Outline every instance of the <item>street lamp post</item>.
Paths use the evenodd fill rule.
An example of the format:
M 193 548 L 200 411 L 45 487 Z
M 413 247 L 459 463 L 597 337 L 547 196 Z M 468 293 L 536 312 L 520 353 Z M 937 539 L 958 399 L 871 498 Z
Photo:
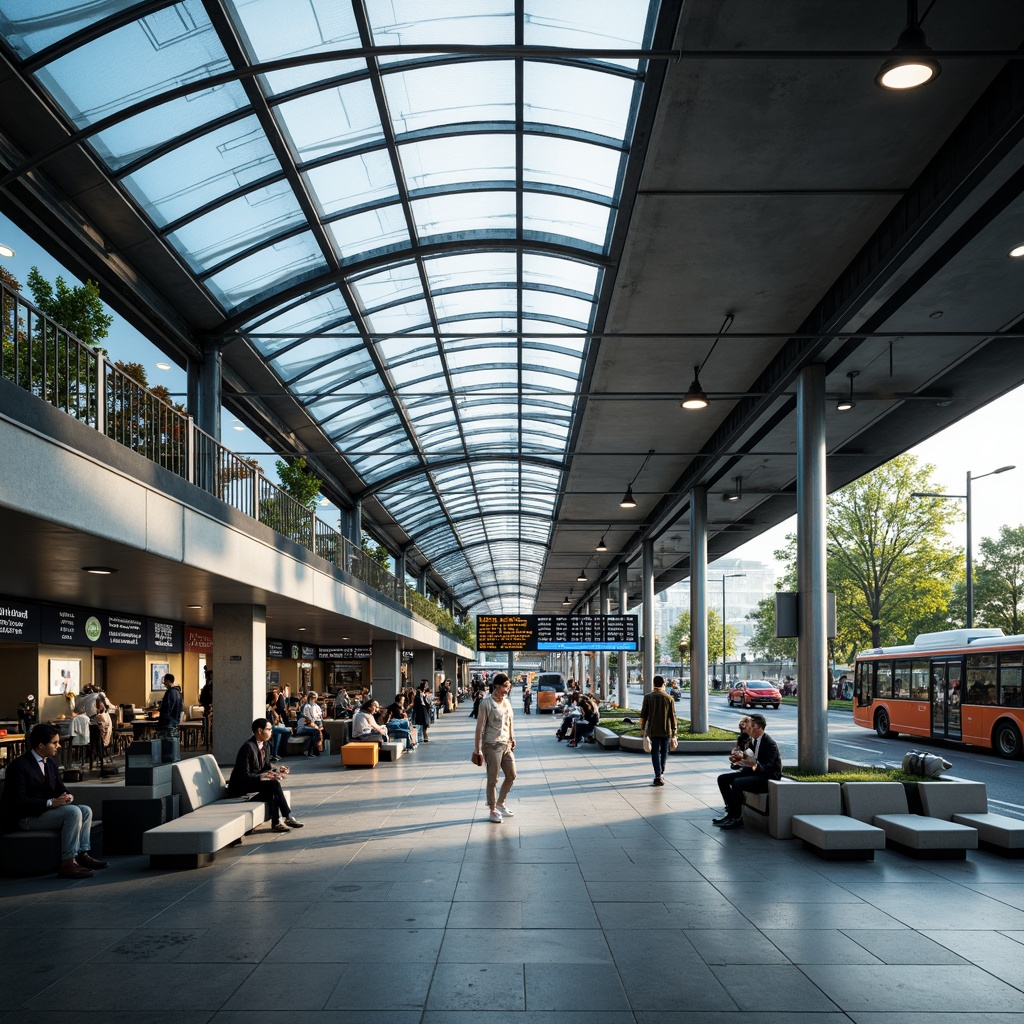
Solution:
M 733 574 L 723 575 L 720 581 L 722 585 L 722 633 L 723 649 L 722 653 L 723 665 L 723 677 L 722 682 L 725 683 L 726 669 L 726 580 L 730 578 L 738 578 L 745 577 L 746 573 L 737 573 Z
M 1015 469 L 1015 465 L 1007 465 L 984 474 L 973 475 L 969 470 L 966 474 L 965 493 L 960 495 L 931 492 L 913 492 L 911 497 L 920 498 L 928 497 L 942 499 L 965 501 L 966 535 L 966 628 L 974 628 L 974 598 L 972 543 L 972 481 L 999 474 Z

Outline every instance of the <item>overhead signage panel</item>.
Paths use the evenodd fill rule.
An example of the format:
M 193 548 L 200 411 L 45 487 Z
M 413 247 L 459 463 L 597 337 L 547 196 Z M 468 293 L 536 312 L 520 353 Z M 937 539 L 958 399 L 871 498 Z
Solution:
M 496 616 L 482 615 L 477 617 L 477 651 L 592 651 L 596 650 L 635 651 L 639 650 L 638 616 L 602 615 L 564 616 L 552 615 Z

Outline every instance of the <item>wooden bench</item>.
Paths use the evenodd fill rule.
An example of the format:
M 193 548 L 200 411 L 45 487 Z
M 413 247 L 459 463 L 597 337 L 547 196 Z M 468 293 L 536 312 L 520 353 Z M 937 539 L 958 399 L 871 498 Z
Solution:
M 918 790 L 925 815 L 977 829 L 981 847 L 1011 857 L 1024 857 L 1024 821 L 988 811 L 987 790 L 983 782 L 947 782 L 919 783 Z
M 179 797 L 181 816 L 147 831 L 143 836 L 142 852 L 149 856 L 151 867 L 197 868 L 212 863 L 218 850 L 240 843 L 243 836 L 266 820 L 266 807 L 262 800 L 245 797 L 227 797 L 226 781 L 213 755 L 201 756 L 172 764 L 172 789 Z
M 904 786 L 898 782 L 849 782 L 842 785 L 844 808 L 847 815 L 882 829 L 886 834 L 887 845 L 913 856 L 923 858 L 966 859 L 966 850 L 978 848 L 978 831 L 974 828 L 941 819 L 908 813 L 908 803 Z M 938 783 L 935 785 L 957 785 L 953 783 Z

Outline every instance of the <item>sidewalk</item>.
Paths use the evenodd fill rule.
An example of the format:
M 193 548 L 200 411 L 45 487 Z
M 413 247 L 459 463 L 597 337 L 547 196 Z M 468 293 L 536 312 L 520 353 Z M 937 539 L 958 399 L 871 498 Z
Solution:
M 151 871 L 143 857 L 120 857 L 88 881 L 0 878 L 0 956 L 6 980 L 0 1020 L 32 1024 L 71 1012 L 77 1024 L 231 1024 L 320 1020 L 334 1024 L 592 1024 L 749 1024 L 753 1012 L 758 1024 L 1024 1024 L 1024 863 L 973 850 L 965 862 L 919 861 L 885 850 L 872 862 L 824 862 L 798 846 L 749 830 L 722 834 L 711 825 L 723 759 L 673 756 L 664 788 L 653 788 L 648 757 L 555 743 L 553 717 L 516 714 L 520 776 L 509 802 L 516 816 L 493 826 L 483 803 L 484 772 L 470 764 L 473 722 L 466 704 L 431 727 L 429 745 L 372 771 L 344 771 L 337 758 L 291 759 L 293 803 L 306 828 L 279 836 L 263 830 L 220 854 L 211 868 L 184 872 Z

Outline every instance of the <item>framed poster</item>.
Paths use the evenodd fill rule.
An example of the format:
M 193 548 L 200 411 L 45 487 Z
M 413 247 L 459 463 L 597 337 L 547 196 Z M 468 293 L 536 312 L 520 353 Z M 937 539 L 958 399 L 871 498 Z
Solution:
M 81 688 L 81 660 L 50 659 L 48 665 L 49 695 L 64 695 L 68 693 L 80 694 Z
M 161 691 L 165 689 L 164 676 L 169 672 L 169 663 L 151 663 L 151 691 Z

